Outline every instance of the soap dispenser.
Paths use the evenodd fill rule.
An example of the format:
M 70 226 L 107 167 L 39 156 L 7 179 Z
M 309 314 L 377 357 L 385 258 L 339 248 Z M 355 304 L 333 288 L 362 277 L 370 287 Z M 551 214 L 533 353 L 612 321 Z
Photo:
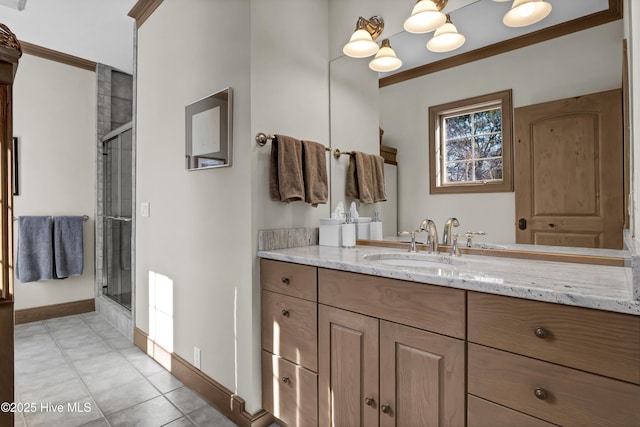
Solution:
M 356 229 L 355 224 L 352 220 L 351 213 L 347 211 L 345 214 L 345 223 L 341 225 L 342 242 L 342 246 L 346 248 L 352 248 L 356 246 Z
M 373 240 L 382 240 L 383 238 L 382 223 L 379 218 L 378 211 L 374 212 L 374 213 L 372 222 L 368 225 L 370 225 L 370 239 Z

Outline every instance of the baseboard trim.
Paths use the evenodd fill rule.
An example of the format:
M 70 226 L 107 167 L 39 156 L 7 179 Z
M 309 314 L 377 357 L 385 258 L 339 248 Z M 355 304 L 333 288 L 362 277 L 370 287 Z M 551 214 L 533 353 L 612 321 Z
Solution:
M 150 339 L 146 333 L 134 326 L 134 344 L 161 364 L 183 383 L 203 397 L 208 402 L 240 427 L 265 427 L 275 422 L 274 416 L 263 410 L 255 414 L 248 413 L 245 409 L 245 401 L 240 397 L 199 370 L 177 354 L 167 351 Z
M 95 299 L 86 299 L 88 300 L 83 300 L 44 306 L 17 310 L 15 310 L 15 324 L 20 324 L 78 314 L 91 312 L 95 311 Z

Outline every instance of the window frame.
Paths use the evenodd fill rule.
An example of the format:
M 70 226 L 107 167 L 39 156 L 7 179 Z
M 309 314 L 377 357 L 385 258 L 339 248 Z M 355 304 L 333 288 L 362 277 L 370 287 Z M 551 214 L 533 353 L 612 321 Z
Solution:
M 490 193 L 495 192 L 513 192 L 513 122 L 512 89 L 501 91 L 429 107 L 429 180 L 430 194 Z M 441 118 L 445 116 L 449 117 L 453 114 L 476 111 L 483 106 L 489 106 L 494 103 L 501 106 L 502 152 L 502 161 L 503 165 L 501 181 L 489 181 L 485 182 L 479 181 L 441 184 L 441 170 L 443 170 L 443 150 L 441 138 Z

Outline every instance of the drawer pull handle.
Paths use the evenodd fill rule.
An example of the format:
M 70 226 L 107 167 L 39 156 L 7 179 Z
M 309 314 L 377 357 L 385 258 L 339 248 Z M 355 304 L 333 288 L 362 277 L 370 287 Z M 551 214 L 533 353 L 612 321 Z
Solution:
M 380 408 L 383 413 L 388 414 L 391 412 L 391 407 L 388 405 L 382 405 Z
M 281 313 L 283 317 L 288 317 L 290 316 L 290 312 L 288 310 L 284 309 L 283 309 Z
M 366 398 L 365 399 L 365 404 L 368 406 L 374 406 L 375 404 L 375 400 L 373 398 L 369 397 L 368 397 Z
M 290 279 L 287 277 L 286 276 L 282 276 L 281 278 L 281 282 L 284 284 L 288 285 L 290 283 Z
M 549 396 L 549 393 L 544 389 L 540 387 L 538 387 L 534 390 L 534 394 L 536 397 L 537 398 L 541 400 L 547 400 Z
M 537 327 L 534 331 L 536 337 L 540 338 L 541 339 L 545 339 L 549 337 L 550 335 L 549 331 L 546 329 L 542 327 Z
M 281 381 L 286 384 L 290 383 L 290 381 L 289 377 L 283 377 L 282 376 Z

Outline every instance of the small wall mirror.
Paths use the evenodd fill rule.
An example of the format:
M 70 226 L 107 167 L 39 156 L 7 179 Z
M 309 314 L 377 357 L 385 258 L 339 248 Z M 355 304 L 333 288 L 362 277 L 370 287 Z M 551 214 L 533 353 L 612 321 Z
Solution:
M 191 104 L 186 107 L 186 133 L 185 166 L 186 170 L 195 170 L 231 166 L 232 160 L 232 88 L 228 87 Z

